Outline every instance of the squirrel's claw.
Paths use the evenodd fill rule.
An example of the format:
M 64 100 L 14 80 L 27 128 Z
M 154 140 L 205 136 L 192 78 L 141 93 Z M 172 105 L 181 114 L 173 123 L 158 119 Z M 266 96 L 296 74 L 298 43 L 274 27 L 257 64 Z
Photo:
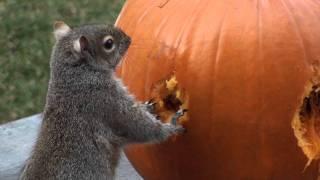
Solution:
M 184 115 L 186 111 L 187 112 L 189 110 L 186 109 L 179 109 L 175 114 L 175 116 L 174 114 L 171 120 L 171 124 L 176 125 L 177 125 L 177 123 L 178 119 Z
M 148 101 L 144 102 L 144 104 L 147 110 L 148 111 L 153 114 L 155 110 L 155 106 L 157 103 L 153 100 L 155 99 L 151 99 Z
M 144 104 L 148 105 L 152 104 L 156 104 L 156 103 L 154 99 L 155 98 L 153 98 L 149 100 L 144 103 Z

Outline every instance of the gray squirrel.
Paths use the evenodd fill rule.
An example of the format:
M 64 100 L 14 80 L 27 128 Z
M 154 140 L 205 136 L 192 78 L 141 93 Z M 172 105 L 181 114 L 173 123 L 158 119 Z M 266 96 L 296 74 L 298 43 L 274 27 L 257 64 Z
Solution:
M 72 28 L 60 20 L 54 24 L 54 33 L 56 41 L 51 57 L 50 64 L 51 72 L 41 128 L 35 147 L 20 175 L 20 180 L 64 180 L 69 179 L 80 180 L 84 179 L 93 180 L 113 180 L 121 148 L 130 143 L 156 143 L 164 141 L 173 135 L 183 133 L 185 129 L 181 125 L 172 123 L 161 123 L 149 110 L 154 106 L 152 102 L 144 104 L 138 102 L 129 94 L 115 74 L 114 70 L 130 45 L 131 39 L 121 30 L 111 25 L 88 25 Z M 185 113 L 180 109 L 172 119 L 174 121 Z

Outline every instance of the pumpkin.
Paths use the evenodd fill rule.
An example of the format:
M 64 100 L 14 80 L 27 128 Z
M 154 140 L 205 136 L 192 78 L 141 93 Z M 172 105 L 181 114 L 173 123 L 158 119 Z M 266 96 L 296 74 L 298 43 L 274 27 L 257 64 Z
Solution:
M 118 71 L 119 75 L 138 100 L 145 101 L 153 98 L 157 103 L 156 110 L 162 121 L 168 121 L 176 109 L 185 108 L 189 110 L 179 122 L 187 129 L 187 133 L 173 138 L 161 144 L 149 145 L 134 145 L 127 147 L 126 154 L 139 173 L 146 179 L 155 180 L 184 179 L 288 179 L 292 180 L 317 179 L 320 153 L 319 127 L 320 122 L 318 109 L 320 74 L 320 2 L 316 0 L 195 0 L 191 1 L 173 0 L 127 0 L 115 24 L 132 37 L 132 44 Z

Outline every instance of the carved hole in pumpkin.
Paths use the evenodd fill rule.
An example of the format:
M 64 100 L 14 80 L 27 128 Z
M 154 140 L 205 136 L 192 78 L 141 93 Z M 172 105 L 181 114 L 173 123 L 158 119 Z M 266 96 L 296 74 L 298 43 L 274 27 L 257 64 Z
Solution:
M 171 118 L 180 108 L 187 109 L 188 109 L 188 96 L 186 92 L 180 85 L 177 80 L 175 75 L 171 75 L 163 80 L 161 80 L 153 85 L 151 92 L 151 98 L 157 103 L 155 107 L 155 112 L 160 118 L 163 122 L 170 122 Z M 179 123 L 183 123 L 183 122 L 187 121 L 187 114 L 184 115 L 184 116 L 179 119 Z
M 320 85 L 309 85 L 306 92 L 301 104 L 292 122 L 292 126 L 294 130 L 294 133 L 298 141 L 298 146 L 301 148 L 308 159 L 308 161 L 305 167 L 306 169 L 310 165 L 312 161 L 320 158 Z
M 182 104 L 182 103 L 176 96 L 176 94 L 170 94 L 166 96 L 163 100 L 165 108 L 172 111 L 172 110 L 174 111 L 178 111 L 180 107 Z

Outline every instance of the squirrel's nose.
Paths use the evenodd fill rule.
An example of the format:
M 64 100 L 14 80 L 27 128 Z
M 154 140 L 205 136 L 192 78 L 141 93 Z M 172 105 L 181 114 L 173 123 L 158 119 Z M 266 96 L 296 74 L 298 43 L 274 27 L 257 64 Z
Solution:
M 131 43 L 131 38 L 129 37 L 127 37 L 127 42 L 126 42 L 129 46 Z
M 124 39 L 123 44 L 126 48 L 130 48 L 129 47 L 131 43 L 131 38 L 128 36 Z
M 120 46 L 120 50 L 121 54 L 124 54 L 128 49 L 131 43 L 131 39 L 128 35 L 126 38 L 121 41 Z

